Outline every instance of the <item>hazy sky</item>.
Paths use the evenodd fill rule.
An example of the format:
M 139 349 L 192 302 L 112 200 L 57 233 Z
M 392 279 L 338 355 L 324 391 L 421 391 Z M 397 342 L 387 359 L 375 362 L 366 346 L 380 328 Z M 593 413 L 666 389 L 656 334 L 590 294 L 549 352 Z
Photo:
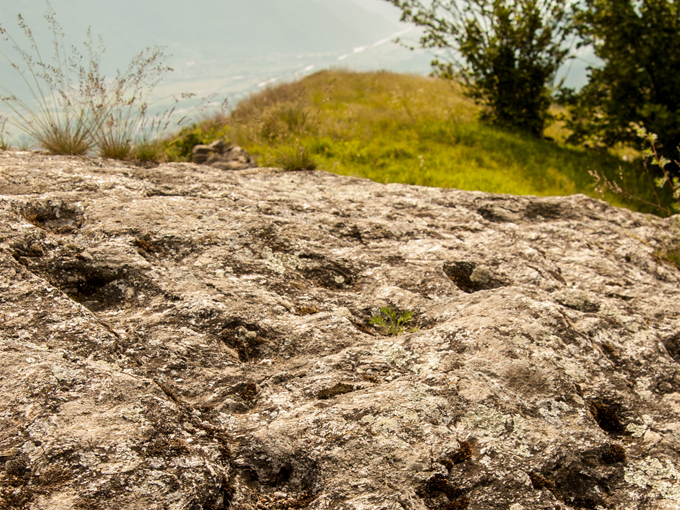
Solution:
M 399 22 L 400 11 L 385 0 L 204 0 L 194 3 L 176 0 L 51 0 L 52 5 L 66 35 L 67 42 L 81 47 L 88 27 L 104 40 L 107 49 L 101 66 L 108 77 L 124 66 L 143 48 L 163 45 L 172 56 L 168 63 L 174 69 L 159 86 L 158 93 L 164 95 L 185 91 L 207 94 L 214 92 L 227 95 L 233 104 L 241 98 L 269 84 L 295 79 L 324 68 L 344 67 L 362 70 L 388 69 L 403 72 L 428 73 L 432 53 L 424 50 L 410 51 L 392 42 L 397 35 L 416 45 L 419 33 L 414 27 Z M 32 29 L 44 54 L 50 52 L 50 35 L 43 17 L 46 6 L 45 0 L 0 0 L 0 22 L 26 48 L 26 43 L 16 25 L 16 14 L 21 12 Z M 20 94 L 23 83 L 0 56 L 0 83 Z M 586 61 L 578 60 L 565 67 L 562 74 L 568 73 L 568 83 L 578 86 L 584 82 Z M 7 51 L 7 44 L 0 44 L 0 51 Z
M 164 46 L 173 57 L 169 63 L 176 71 L 170 80 L 189 80 L 197 83 L 230 75 L 244 75 L 256 85 L 268 79 L 285 79 L 280 75 L 287 67 L 291 79 L 295 72 L 313 65 L 312 70 L 333 66 L 398 70 L 427 73 L 429 57 L 422 51 L 415 54 L 392 43 L 391 39 L 412 27 L 399 23 L 399 10 L 383 0 L 207 0 L 191 4 L 174 0 L 117 0 L 110 2 L 87 0 L 52 0 L 52 5 L 70 43 L 77 44 L 84 40 L 87 28 L 91 27 L 93 33 L 102 36 L 107 49 L 104 67 L 107 71 L 125 66 L 131 57 L 145 47 Z M 48 31 L 42 16 L 45 10 L 45 0 L 0 0 L 0 23 L 16 34 L 16 13 L 21 12 L 33 30 L 41 46 L 49 47 Z M 299 57 L 300 62 L 286 62 L 292 57 Z M 417 31 L 411 30 L 415 43 Z

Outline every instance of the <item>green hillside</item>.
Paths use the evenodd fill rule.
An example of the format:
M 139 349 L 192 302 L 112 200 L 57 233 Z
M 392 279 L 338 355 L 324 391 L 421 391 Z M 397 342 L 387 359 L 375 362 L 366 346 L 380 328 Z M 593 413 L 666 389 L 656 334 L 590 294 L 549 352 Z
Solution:
M 267 89 L 240 103 L 229 116 L 210 119 L 185 132 L 172 149 L 178 155 L 195 141 L 207 142 L 220 137 L 226 137 L 255 155 L 262 166 L 310 166 L 310 158 L 317 168 L 341 174 L 364 177 L 381 182 L 395 182 L 501 193 L 541 195 L 564 195 L 580 193 L 596 196 L 594 181 L 588 170 L 596 170 L 612 179 L 622 174 L 627 188 L 634 195 L 654 202 L 653 190 L 640 164 L 627 163 L 614 156 L 573 147 L 485 125 L 477 121 L 478 107 L 461 93 L 460 87 L 452 82 L 433 78 L 384 72 L 360 73 L 345 71 L 322 71 L 296 82 Z M 615 195 L 606 195 L 609 202 L 638 210 L 646 209 Z M 558 126 L 552 126 L 552 134 L 559 133 Z

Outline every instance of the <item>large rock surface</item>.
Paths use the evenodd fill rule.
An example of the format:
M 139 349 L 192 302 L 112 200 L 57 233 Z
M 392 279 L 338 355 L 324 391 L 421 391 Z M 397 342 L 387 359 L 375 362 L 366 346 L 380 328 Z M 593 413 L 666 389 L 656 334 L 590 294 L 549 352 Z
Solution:
M 206 166 L 176 163 L 145 170 L 113 162 L 14 152 L 0 152 L 0 508 L 60 509 L 480 509 L 680 509 L 680 270 L 664 261 L 663 253 L 678 246 L 679 217 L 663 220 L 619 209 L 581 195 L 549 198 L 521 197 L 377 183 L 320 172 L 284 173 L 266 169 L 225 172 Z M 385 306 L 415 314 L 405 334 L 391 337 L 369 322 Z

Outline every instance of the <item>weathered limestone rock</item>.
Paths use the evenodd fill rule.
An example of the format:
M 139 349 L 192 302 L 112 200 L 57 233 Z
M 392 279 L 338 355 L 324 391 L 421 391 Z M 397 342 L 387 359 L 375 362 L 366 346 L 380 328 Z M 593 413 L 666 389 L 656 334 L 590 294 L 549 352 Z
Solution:
M 614 208 L 581 195 L 545 198 L 507 196 L 379 183 L 320 172 L 283 173 L 266 169 L 225 172 L 205 165 L 169 164 L 146 170 L 110 162 L 0 151 L 0 508 L 60 509 L 467 509 L 680 509 L 680 270 L 664 261 L 663 252 L 677 248 L 680 218 L 659 219 Z M 370 319 L 386 306 L 415 313 L 404 335 L 387 337 Z
M 256 162 L 245 149 L 238 146 L 227 146 L 224 141 L 219 140 L 207 145 L 198 145 L 193 148 L 192 153 L 192 162 L 198 164 L 202 164 L 223 170 L 241 170 L 256 167 Z

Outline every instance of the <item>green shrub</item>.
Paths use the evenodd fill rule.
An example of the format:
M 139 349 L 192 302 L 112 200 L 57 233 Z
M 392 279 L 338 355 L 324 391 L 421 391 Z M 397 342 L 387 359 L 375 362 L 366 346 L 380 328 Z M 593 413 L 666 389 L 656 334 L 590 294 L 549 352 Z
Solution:
M 313 170 L 317 168 L 317 164 L 314 158 L 310 155 L 308 150 L 297 141 L 293 146 L 285 146 L 277 149 L 274 159 L 276 165 L 285 170 Z
M 680 143 L 680 4 L 675 0 L 585 0 L 572 3 L 574 10 L 573 23 L 582 46 L 590 46 L 602 64 L 588 67 L 588 83 L 576 94 L 567 94 L 564 99 L 571 112 L 566 124 L 572 132 L 570 139 L 574 142 L 585 142 L 593 146 L 612 147 L 617 143 L 625 143 L 641 150 L 645 142 L 637 137 L 636 130 L 631 128 L 631 122 L 642 124 L 658 135 L 657 150 L 668 159 L 676 158 L 675 149 Z
M 670 161 L 660 155 L 657 149 L 657 135 L 649 132 L 643 127 L 633 124 L 638 137 L 642 139 L 643 147 L 643 160 L 644 174 L 647 178 L 648 187 L 653 193 L 654 202 L 631 191 L 626 185 L 622 173 L 618 179 L 608 179 L 595 170 L 589 171 L 596 183 L 596 190 L 601 196 L 606 189 L 629 200 L 641 203 L 651 208 L 663 216 L 669 216 L 676 212 L 680 212 L 680 179 L 670 173 L 668 168 Z M 648 161 L 659 170 L 653 174 L 649 167 Z M 660 188 L 661 196 L 656 188 Z
M 482 118 L 500 126 L 521 130 L 540 137 L 550 116 L 551 97 L 555 75 L 568 54 L 564 42 L 570 32 L 566 0 L 440 0 L 433 2 L 418 0 L 387 0 L 402 10 L 402 20 L 411 22 L 422 28 L 424 34 L 420 40 L 422 48 L 448 49 L 432 62 L 434 73 L 445 78 L 465 81 L 467 94 L 486 109 L 481 111 Z
M 137 162 L 144 163 L 157 162 L 161 160 L 165 153 L 162 145 L 159 141 L 149 140 L 142 140 L 130 147 L 130 151 L 128 155 L 130 159 Z

